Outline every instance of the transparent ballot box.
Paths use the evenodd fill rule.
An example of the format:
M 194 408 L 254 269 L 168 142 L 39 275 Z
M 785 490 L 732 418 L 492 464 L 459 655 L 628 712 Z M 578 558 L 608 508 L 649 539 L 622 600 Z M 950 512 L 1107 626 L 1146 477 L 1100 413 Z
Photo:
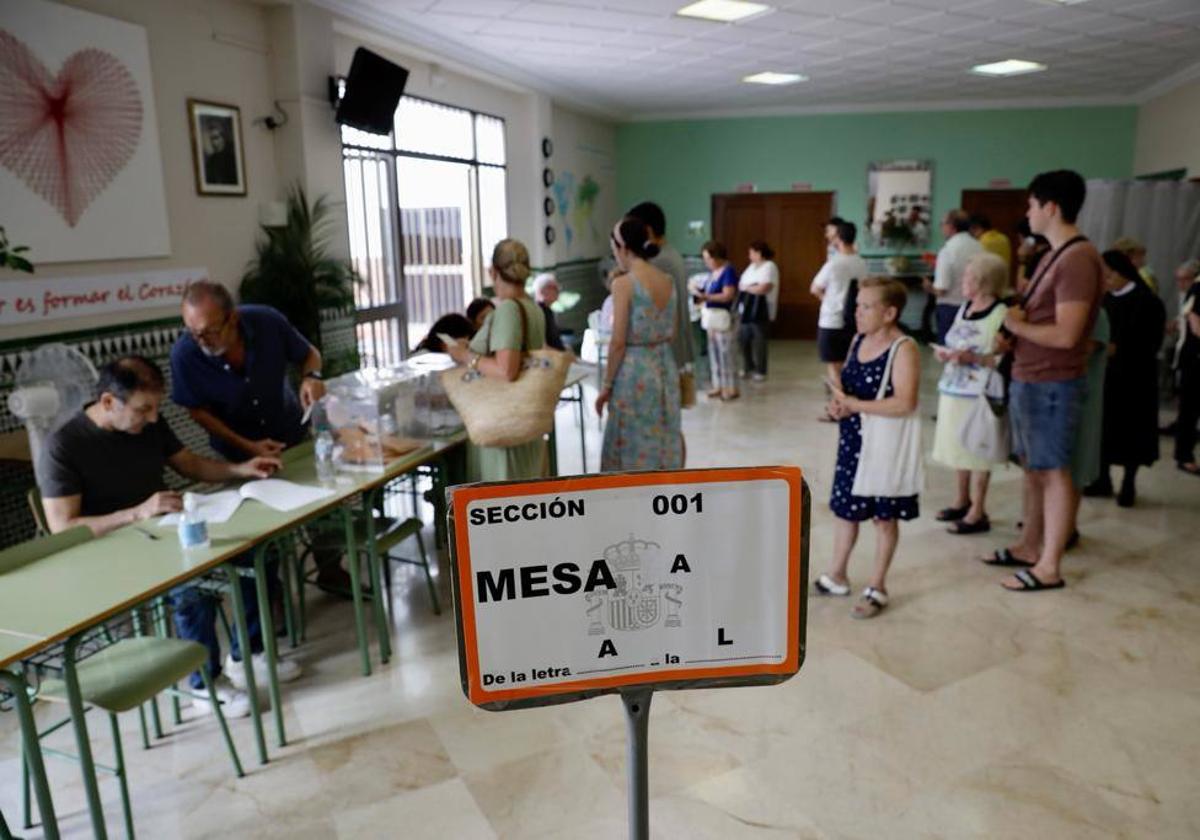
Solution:
M 334 436 L 339 467 L 350 469 L 381 469 L 389 462 L 419 448 L 424 439 L 452 434 L 461 429 L 463 424 L 447 397 L 440 380 L 440 372 L 453 366 L 452 360 L 444 354 L 421 354 L 395 366 L 383 368 L 364 368 L 329 380 L 315 420 L 316 429 L 328 428 Z

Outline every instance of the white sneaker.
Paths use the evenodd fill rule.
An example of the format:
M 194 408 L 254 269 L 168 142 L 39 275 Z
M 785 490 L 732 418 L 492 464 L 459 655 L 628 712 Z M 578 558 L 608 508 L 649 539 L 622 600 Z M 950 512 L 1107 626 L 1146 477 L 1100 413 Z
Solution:
M 223 673 L 215 680 L 214 689 L 224 715 L 227 719 L 244 718 L 249 716 L 251 711 L 249 697 L 245 692 L 237 689 Z M 213 705 L 208 695 L 203 693 L 193 698 L 193 706 L 200 714 L 213 714 Z
M 748 370 L 741 369 L 743 370 L 738 370 L 737 374 L 738 378 L 743 379 L 747 378 L 749 374 Z
M 244 663 L 232 660 L 231 655 L 227 655 L 223 667 L 223 672 L 234 686 L 243 691 L 246 689 Z M 280 683 L 289 683 L 294 681 L 302 675 L 303 671 L 300 665 L 291 659 L 276 659 L 276 675 Z M 268 684 L 268 665 L 265 653 L 253 654 L 252 661 L 256 686 L 261 689 Z
M 766 380 L 766 375 L 756 372 L 752 374 L 752 380 L 755 382 L 762 382 Z

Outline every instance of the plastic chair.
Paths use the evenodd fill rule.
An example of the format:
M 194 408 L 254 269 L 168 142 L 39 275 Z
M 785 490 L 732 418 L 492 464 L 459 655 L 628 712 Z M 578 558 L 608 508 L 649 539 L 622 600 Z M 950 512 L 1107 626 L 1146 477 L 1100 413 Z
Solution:
M 197 695 L 175 689 L 174 685 L 196 670 L 201 673 L 236 775 L 242 777 L 244 772 L 207 668 L 207 651 L 201 644 L 177 639 L 144 636 L 123 639 L 79 663 L 76 668 L 82 699 L 87 703 L 108 713 L 115 752 L 115 767 L 95 766 L 115 775 L 119 781 L 127 837 L 134 837 L 133 821 L 122 742 L 117 715 L 141 706 L 159 693 L 167 691 L 193 697 Z M 40 699 L 67 702 L 66 683 L 59 678 L 43 682 L 37 694 Z M 38 735 L 44 737 L 67 723 L 68 718 Z

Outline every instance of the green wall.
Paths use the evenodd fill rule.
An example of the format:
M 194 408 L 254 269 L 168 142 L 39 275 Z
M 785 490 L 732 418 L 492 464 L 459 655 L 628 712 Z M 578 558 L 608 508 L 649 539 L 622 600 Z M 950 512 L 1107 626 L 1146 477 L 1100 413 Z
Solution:
M 986 188 L 991 178 L 1009 178 L 1014 186 L 1023 186 L 1040 170 L 1072 167 L 1087 177 L 1131 177 L 1137 110 L 1132 107 L 1082 108 L 822 115 L 627 123 L 618 128 L 618 190 L 622 208 L 650 198 L 663 206 L 668 219 L 668 237 L 685 253 L 696 253 L 703 240 L 687 236 L 687 221 L 703 219 L 710 234 L 710 195 L 730 191 L 740 182 L 754 182 L 760 192 L 790 190 L 792 182 L 810 182 L 816 191 L 835 190 L 838 213 L 861 226 L 866 210 L 866 172 L 869 161 L 918 158 L 933 160 L 934 218 L 957 205 L 963 188 Z

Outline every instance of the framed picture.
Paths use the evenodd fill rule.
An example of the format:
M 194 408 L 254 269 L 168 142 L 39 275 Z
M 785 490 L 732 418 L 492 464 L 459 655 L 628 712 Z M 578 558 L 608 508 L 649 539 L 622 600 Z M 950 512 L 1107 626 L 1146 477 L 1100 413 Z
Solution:
M 239 107 L 194 99 L 189 99 L 187 103 L 197 193 L 204 195 L 243 196 L 247 194 Z

